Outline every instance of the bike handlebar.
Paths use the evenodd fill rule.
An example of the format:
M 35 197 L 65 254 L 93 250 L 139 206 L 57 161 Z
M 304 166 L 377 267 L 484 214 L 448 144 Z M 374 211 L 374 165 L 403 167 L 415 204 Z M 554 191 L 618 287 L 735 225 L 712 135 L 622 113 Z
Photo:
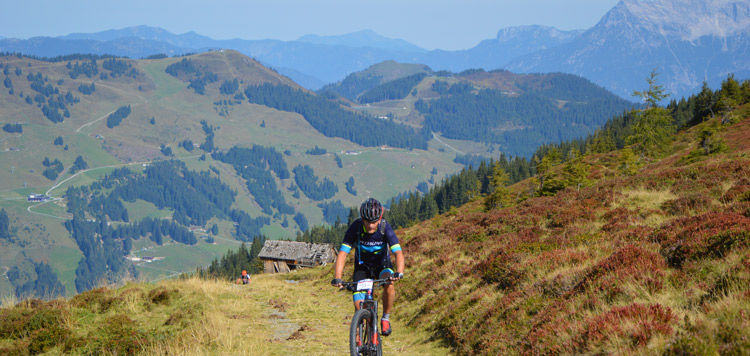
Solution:
M 373 280 L 373 290 L 377 288 L 393 282 L 394 281 L 389 278 L 385 279 L 379 279 Z M 358 282 L 353 281 L 351 282 L 343 282 L 340 284 L 344 287 L 341 289 L 346 289 L 354 292 L 358 291 L 356 289 Z

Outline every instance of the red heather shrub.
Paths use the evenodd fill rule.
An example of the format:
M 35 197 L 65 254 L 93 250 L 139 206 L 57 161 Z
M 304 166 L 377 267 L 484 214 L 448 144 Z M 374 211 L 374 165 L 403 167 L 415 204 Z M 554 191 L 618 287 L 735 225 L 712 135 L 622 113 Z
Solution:
M 411 252 L 409 254 L 416 254 L 420 253 L 423 249 L 423 245 L 429 245 L 430 242 L 435 234 L 423 232 L 419 232 L 419 233 L 412 237 L 402 242 L 404 248 Z
M 695 193 L 679 197 L 675 199 L 664 202 L 661 207 L 665 211 L 673 215 L 686 215 L 692 212 L 705 212 L 711 208 L 713 201 L 711 197 L 704 193 L 700 192 L 701 193 Z
M 661 252 L 671 266 L 680 268 L 687 259 L 696 259 L 706 257 L 717 257 L 722 256 L 731 249 L 750 245 L 750 218 L 736 213 L 718 212 L 712 212 L 690 217 L 676 219 L 662 226 L 651 238 L 662 246 Z
M 581 221 L 593 221 L 596 216 L 595 211 L 601 205 L 593 199 L 587 199 L 585 200 L 574 200 L 570 201 L 566 204 L 562 204 L 556 207 L 556 209 L 550 211 L 547 217 L 550 220 L 548 224 L 549 227 L 565 227 L 573 223 Z
M 523 337 L 520 345 L 522 355 L 548 355 L 571 354 L 574 350 L 561 341 L 568 338 L 571 333 L 578 333 L 579 326 L 571 321 L 571 316 L 576 314 L 579 310 L 574 310 L 574 305 L 567 300 L 558 299 L 551 305 L 535 316 L 532 321 L 533 325 L 527 335 Z
M 602 227 L 602 231 L 611 232 L 621 231 L 629 228 L 633 224 L 642 220 L 642 217 L 638 210 L 631 210 L 624 207 L 619 207 L 609 211 L 601 217 L 608 222 Z
M 543 231 L 540 227 L 536 226 L 532 226 L 530 227 L 526 227 L 520 228 L 516 234 L 515 233 L 516 237 L 515 241 L 519 243 L 528 243 L 537 242 L 543 233 Z
M 645 305 L 636 303 L 627 306 L 614 308 L 605 313 L 586 320 L 583 332 L 575 338 L 574 344 L 577 350 L 584 352 L 592 347 L 608 340 L 613 336 L 630 339 L 633 346 L 638 347 L 646 346 L 653 336 L 658 334 L 670 336 L 674 333 L 670 325 L 678 319 L 670 308 L 659 304 Z
M 505 290 L 513 288 L 521 282 L 525 276 L 525 271 L 517 265 L 518 261 L 517 255 L 508 253 L 503 249 L 497 249 L 486 259 L 475 266 L 475 271 L 484 282 L 490 284 L 497 284 L 498 288 Z
M 536 225 L 544 219 L 546 219 L 556 208 L 560 203 L 558 197 L 534 197 L 536 198 L 529 199 L 523 202 L 519 205 L 517 207 L 518 214 L 527 217 L 527 225 Z
M 732 202 L 736 200 L 743 201 L 750 201 L 750 180 L 744 178 L 729 189 L 725 192 L 721 198 L 721 202 L 726 203 Z
M 661 288 L 663 283 L 661 280 L 663 276 L 666 265 L 662 258 L 656 254 L 634 245 L 627 245 L 595 265 L 591 267 L 584 273 L 583 277 L 573 291 L 580 292 L 585 291 L 587 287 L 594 287 L 607 293 L 613 288 L 618 289 L 620 284 L 625 281 L 631 280 L 645 284 L 651 290 L 657 290 Z
M 647 241 L 654 230 L 654 228 L 647 226 L 639 226 L 633 227 L 623 230 L 617 231 L 612 234 L 612 239 L 630 243 L 643 241 Z
M 741 151 L 750 150 L 750 120 L 745 118 L 741 121 L 731 126 L 731 128 L 723 135 L 728 145 L 732 147 L 735 151 Z

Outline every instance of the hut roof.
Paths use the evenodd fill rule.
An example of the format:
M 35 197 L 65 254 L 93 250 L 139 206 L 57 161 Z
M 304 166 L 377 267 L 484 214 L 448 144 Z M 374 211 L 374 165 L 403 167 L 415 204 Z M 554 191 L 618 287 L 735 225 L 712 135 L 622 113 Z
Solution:
M 275 240 L 266 240 L 264 245 L 258 257 L 263 259 L 287 260 L 291 261 L 303 259 L 312 259 L 318 256 L 323 256 L 331 249 L 331 245 L 291 241 Z

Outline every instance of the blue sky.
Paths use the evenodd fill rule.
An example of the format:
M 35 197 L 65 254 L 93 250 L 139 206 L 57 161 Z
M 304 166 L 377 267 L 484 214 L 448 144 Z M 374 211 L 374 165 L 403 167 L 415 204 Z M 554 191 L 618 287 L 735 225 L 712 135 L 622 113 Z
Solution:
M 370 29 L 385 37 L 404 39 L 426 49 L 454 50 L 471 48 L 484 39 L 495 38 L 498 30 L 510 26 L 535 24 L 555 27 L 562 30 L 587 29 L 596 24 L 604 14 L 616 4 L 619 0 L 262 0 L 182 0 L 178 1 L 146 0 L 111 1 L 107 0 L 75 0 L 71 1 L 49 0 L 0 0 L 0 36 L 26 39 L 35 36 L 59 36 L 77 32 L 94 32 L 140 25 L 159 27 L 177 34 L 193 31 L 215 39 L 237 38 L 250 40 L 265 39 L 294 40 L 305 34 L 338 35 Z

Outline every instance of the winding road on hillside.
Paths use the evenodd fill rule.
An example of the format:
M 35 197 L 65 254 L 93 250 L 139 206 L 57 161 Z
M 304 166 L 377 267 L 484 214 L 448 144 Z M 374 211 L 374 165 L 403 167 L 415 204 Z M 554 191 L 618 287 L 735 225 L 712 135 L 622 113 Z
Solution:
M 69 217 L 61 217 L 34 211 L 32 209 L 40 206 L 50 202 L 61 200 L 63 198 L 57 198 L 51 195 L 53 190 L 57 189 L 58 187 L 81 174 L 99 169 L 116 168 L 127 166 L 149 164 L 153 163 L 153 161 L 144 161 L 140 162 L 135 162 L 104 166 L 97 167 L 86 169 L 79 171 L 67 178 L 58 182 L 46 191 L 45 195 L 51 198 L 46 201 L 27 207 L 27 211 L 34 214 L 46 216 L 51 217 L 58 219 L 65 220 Z M 195 155 L 191 156 L 181 157 L 183 159 L 188 159 L 200 157 L 202 155 Z
M 464 154 L 465 153 L 461 151 L 456 149 L 440 139 L 433 131 L 432 136 L 436 141 L 437 141 L 451 149 L 456 152 L 460 154 Z
M 84 124 L 77 129 L 76 132 L 80 132 L 85 127 L 91 126 L 93 124 L 106 118 L 113 113 L 118 110 L 116 108 L 103 116 L 85 124 Z M 128 95 L 133 95 L 130 93 L 126 92 L 119 88 L 104 84 L 99 83 L 99 86 L 108 88 L 108 89 L 121 92 Z M 149 103 L 149 100 L 139 95 L 134 96 L 144 101 L 141 104 Z M 132 104 L 130 107 L 135 106 L 140 104 Z

